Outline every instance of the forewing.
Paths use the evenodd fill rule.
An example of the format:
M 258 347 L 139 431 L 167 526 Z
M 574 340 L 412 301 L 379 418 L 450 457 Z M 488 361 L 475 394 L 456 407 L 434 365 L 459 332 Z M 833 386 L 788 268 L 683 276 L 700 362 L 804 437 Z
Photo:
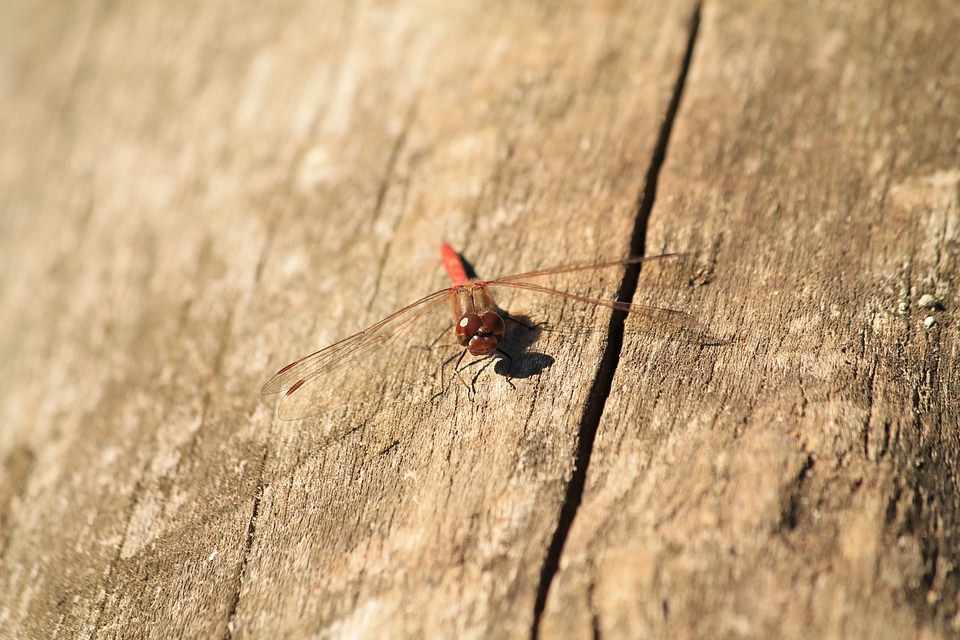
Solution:
M 308 417 L 335 405 L 344 406 L 357 399 L 357 393 L 367 393 L 366 384 L 378 371 L 379 363 L 396 361 L 397 349 L 409 348 L 416 355 L 416 347 L 422 347 L 437 336 L 430 334 L 438 324 L 436 318 L 419 328 L 417 323 L 433 316 L 442 317 L 439 307 L 443 306 L 448 290 L 444 289 L 433 293 L 400 310 L 368 328 L 290 364 L 279 371 L 263 386 L 261 393 L 265 395 L 285 392 L 280 404 L 279 415 L 281 419 L 290 420 Z M 398 340 L 399 335 L 415 335 L 408 341 Z M 379 369 L 379 375 L 390 375 Z
M 633 257 L 619 260 L 590 264 L 559 267 L 511 275 L 491 280 L 488 284 L 502 284 L 543 279 L 564 274 L 583 271 L 589 271 L 600 272 L 639 263 L 652 263 L 670 259 L 684 258 L 690 255 L 686 253 L 671 253 L 653 256 L 639 257 Z
M 685 257 L 689 254 L 678 253 L 644 257 L 638 257 L 587 265 L 579 265 L 541 270 L 499 278 L 486 283 L 493 289 L 505 288 L 561 297 L 589 305 L 601 306 L 626 312 L 649 321 L 643 327 L 656 331 L 658 327 L 680 331 L 683 337 L 696 342 L 709 343 L 715 340 L 705 325 L 689 314 L 672 309 L 637 303 L 629 303 L 612 299 L 622 280 L 623 267 L 633 264 L 659 262 L 665 260 Z M 607 288 L 609 297 L 598 297 L 569 290 L 556 283 L 572 280 L 566 275 L 578 272 L 595 272 L 598 278 L 582 280 L 583 286 Z M 570 331 L 584 331 L 585 327 L 575 326 Z

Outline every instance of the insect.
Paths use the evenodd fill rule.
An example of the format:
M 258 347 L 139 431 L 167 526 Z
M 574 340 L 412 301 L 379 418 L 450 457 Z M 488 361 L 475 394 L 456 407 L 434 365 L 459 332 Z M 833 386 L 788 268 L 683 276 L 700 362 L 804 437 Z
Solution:
M 536 280 L 560 274 L 607 269 L 683 255 L 671 254 L 541 270 L 482 281 L 469 278 L 459 255 L 447 243 L 440 246 L 442 261 L 453 283 L 450 287 L 432 293 L 404 307 L 371 326 L 282 368 L 262 387 L 261 394 L 268 395 L 284 392 L 277 415 L 284 420 L 295 420 L 319 413 L 335 394 L 351 394 L 351 385 L 365 378 L 350 379 L 363 359 L 375 356 L 375 352 L 409 331 L 418 321 L 435 314 L 445 303 L 449 304 L 461 353 L 447 360 L 457 359 L 456 369 L 465 355 L 488 356 L 498 352 L 513 360 L 500 347 L 506 332 L 505 322 L 493 300 L 493 291 L 511 289 L 561 297 L 582 303 L 601 306 L 645 316 L 654 320 L 697 332 L 700 324 L 686 313 L 669 309 L 580 295 L 538 284 Z

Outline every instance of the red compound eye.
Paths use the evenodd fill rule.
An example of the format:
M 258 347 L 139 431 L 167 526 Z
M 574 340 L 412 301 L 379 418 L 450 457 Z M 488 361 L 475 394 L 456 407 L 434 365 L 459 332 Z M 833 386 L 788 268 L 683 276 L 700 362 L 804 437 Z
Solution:
M 461 318 L 456 327 L 456 333 L 458 341 L 461 346 L 467 346 L 472 338 L 480 331 L 484 323 L 480 316 L 473 314 L 464 314 Z
M 479 335 L 471 338 L 467 347 L 468 351 L 475 356 L 479 356 L 488 355 L 492 353 L 496 350 L 499 343 L 499 338 L 492 335 Z
M 502 318 L 495 312 L 488 312 L 483 315 L 483 326 L 487 333 L 502 338 L 505 333 L 505 324 Z
M 501 317 L 495 312 L 486 312 L 481 316 L 470 313 L 462 316 L 456 327 L 456 334 L 460 345 L 466 347 L 472 355 L 488 355 L 496 350 L 505 332 L 505 324 Z

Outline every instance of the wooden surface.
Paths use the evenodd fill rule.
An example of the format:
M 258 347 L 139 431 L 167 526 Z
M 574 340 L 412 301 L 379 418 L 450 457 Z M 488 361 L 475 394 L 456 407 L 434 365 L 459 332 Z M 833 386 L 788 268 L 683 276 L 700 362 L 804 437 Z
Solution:
M 960 550 L 957 274 L 960 231 L 960 62 L 954 52 L 960 14 L 953 3 L 765 3 L 631 3 L 325 2 L 272 5 L 7 1 L 0 10 L 0 361 L 0 637 L 906 637 L 957 635 Z M 435 402 L 437 350 L 425 350 L 442 318 L 377 354 L 346 393 L 360 422 L 337 405 L 304 422 L 281 422 L 259 388 L 279 366 L 357 330 L 444 284 L 436 247 L 444 240 L 457 247 L 484 278 L 559 264 L 677 251 L 687 256 L 642 270 L 634 300 L 691 312 L 720 340 L 701 340 L 627 322 L 622 335 L 608 313 L 557 300 L 506 299 L 500 305 L 551 325 L 527 346 L 517 335 L 514 389 L 499 365 L 477 368 L 475 397 L 456 384 Z M 577 276 L 563 285 L 612 296 L 620 281 Z

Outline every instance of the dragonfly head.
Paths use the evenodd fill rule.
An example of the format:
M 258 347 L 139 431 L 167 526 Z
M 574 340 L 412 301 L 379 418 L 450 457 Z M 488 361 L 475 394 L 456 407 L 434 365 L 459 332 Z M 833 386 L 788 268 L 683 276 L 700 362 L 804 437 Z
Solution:
M 496 350 L 505 333 L 505 324 L 502 318 L 496 313 L 491 310 L 480 315 L 472 313 L 464 314 L 456 325 L 456 333 L 459 344 L 464 347 L 474 356 L 489 355 Z

